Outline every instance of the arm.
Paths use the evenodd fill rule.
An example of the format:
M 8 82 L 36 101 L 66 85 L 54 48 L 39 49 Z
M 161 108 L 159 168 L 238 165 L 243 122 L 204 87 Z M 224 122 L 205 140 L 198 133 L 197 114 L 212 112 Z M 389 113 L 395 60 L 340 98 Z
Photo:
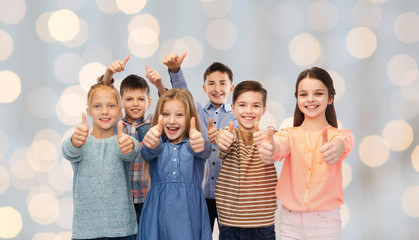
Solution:
M 327 164 L 331 165 L 336 163 L 345 159 L 352 149 L 354 144 L 354 138 L 352 134 L 349 130 L 338 130 L 338 134 L 334 136 L 329 140 L 328 135 L 328 128 L 324 128 L 322 134 L 322 147 L 321 145 L 320 150 Z
M 133 149 L 128 153 L 123 153 L 121 148 L 120 146 L 121 151 L 118 152 L 119 156 L 120 156 L 121 160 L 128 162 L 132 162 L 136 159 L 140 152 L 140 147 L 138 141 L 134 138 L 130 136 L 127 135 L 129 139 L 130 142 L 131 140 L 134 145 Z M 121 147 L 121 144 L 120 145 Z
M 154 149 L 151 149 L 144 145 L 141 147 L 141 155 L 145 161 L 149 162 L 158 157 L 163 151 L 164 147 L 160 140 L 160 144 Z
M 167 90 L 162 82 L 162 81 L 161 77 L 159 73 L 153 69 L 150 69 L 148 64 L 145 65 L 146 71 L 146 78 L 156 87 L 158 91 L 158 95 L 161 96 Z
M 108 66 L 102 79 L 99 79 L 99 82 L 102 82 L 108 84 L 113 84 L 114 80 L 113 81 L 113 76 L 115 73 L 124 71 L 125 67 L 125 65 L 129 59 L 131 55 L 127 54 L 126 58 L 122 61 L 121 60 L 117 60 L 113 62 Z
M 83 146 L 78 148 L 74 146 L 71 142 L 72 135 L 66 139 L 64 141 L 62 145 L 62 152 L 63 156 L 71 162 L 78 162 L 82 160 L 81 158 L 83 153 L 84 145 Z
M 174 53 L 170 53 L 163 57 L 163 64 L 165 64 L 168 68 L 168 72 L 170 77 L 171 85 L 172 83 L 172 88 L 183 88 L 188 89 L 183 73 L 181 69 L 181 65 L 183 61 L 187 54 L 187 52 L 184 52 L 181 57 Z
M 229 127 L 221 129 L 216 135 L 216 142 L 219 149 L 219 155 L 223 157 L 223 158 L 230 152 L 230 148 L 233 143 L 236 139 L 236 136 L 233 130 L 234 130 L 234 123 L 230 120 Z

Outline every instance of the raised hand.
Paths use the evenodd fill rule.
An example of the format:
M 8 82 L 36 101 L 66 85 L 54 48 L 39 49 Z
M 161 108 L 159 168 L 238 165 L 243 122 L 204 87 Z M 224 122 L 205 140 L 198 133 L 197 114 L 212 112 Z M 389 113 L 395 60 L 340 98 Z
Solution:
M 160 143 L 160 138 L 162 134 L 163 130 L 163 115 L 159 115 L 158 122 L 158 124 L 152 127 L 146 134 L 143 140 L 143 144 L 150 149 L 154 149 L 158 147 Z
M 196 153 L 199 153 L 203 151 L 205 146 L 205 141 L 202 135 L 196 128 L 196 124 L 195 117 L 192 117 L 191 119 L 190 126 L 189 137 L 191 149 Z
M 170 53 L 163 57 L 163 64 L 165 64 L 172 73 L 177 73 L 179 70 L 182 63 L 187 54 L 187 52 L 185 52 L 180 56 L 179 56 L 175 53 Z
M 117 137 L 120 149 L 123 154 L 127 154 L 132 152 L 134 148 L 135 147 L 134 142 L 129 136 L 130 135 L 125 134 L 123 130 L 123 122 L 120 120 L 118 123 L 118 133 Z
M 277 149 L 275 149 L 275 142 L 273 136 L 275 132 L 275 130 L 271 129 L 267 129 L 267 130 L 266 134 L 268 139 L 262 142 L 259 147 L 259 155 L 263 163 L 264 162 L 266 164 L 272 164 L 274 161 L 274 154 Z
M 255 145 L 259 147 L 267 138 L 267 135 L 265 131 L 261 131 L 259 127 L 259 121 L 255 121 L 254 126 L 254 130 L 255 132 L 253 134 L 253 141 Z
M 209 120 L 208 126 L 207 127 L 208 137 L 211 144 L 216 144 L 215 137 L 216 139 L 216 134 L 218 131 L 218 129 L 217 128 L 213 126 L 213 118 L 212 116 Z
M 84 145 L 89 134 L 89 127 L 87 121 L 86 114 L 84 111 L 82 114 L 82 123 L 81 125 L 77 125 L 73 135 L 71 139 L 72 145 L 77 148 L 79 148 Z
M 324 128 L 322 131 L 322 145 L 319 150 L 320 150 L 324 159 L 327 164 L 334 164 L 338 162 L 340 154 L 339 155 L 338 150 L 336 146 L 330 142 L 328 140 L 328 135 L 327 128 Z
M 229 124 L 228 130 L 224 130 L 219 132 L 217 143 L 218 148 L 223 151 L 226 152 L 228 151 L 233 142 L 235 137 L 233 133 L 234 128 L 234 124 L 231 120 Z
M 109 67 L 108 66 L 107 71 L 111 72 L 113 74 L 124 71 L 125 67 L 125 65 L 128 61 L 131 55 L 127 54 L 125 59 L 123 61 L 119 60 L 117 60 L 111 63 Z

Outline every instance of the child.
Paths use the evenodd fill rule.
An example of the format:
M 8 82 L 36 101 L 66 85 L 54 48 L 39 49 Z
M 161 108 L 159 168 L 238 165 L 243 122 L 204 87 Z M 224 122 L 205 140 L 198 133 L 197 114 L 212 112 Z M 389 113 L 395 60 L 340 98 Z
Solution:
M 114 134 L 114 127 L 121 112 L 121 105 L 117 90 L 111 85 L 100 83 L 92 86 L 88 94 L 88 104 L 87 113 L 92 119 L 93 129 L 90 134 L 85 112 L 82 116 L 83 124 L 76 127 L 73 135 L 65 140 L 62 147 L 63 156 L 71 162 L 74 172 L 73 184 L 74 210 L 72 239 L 108 238 L 126 240 L 132 240 L 137 231 L 136 222 L 128 173 L 129 165 L 139 155 L 139 146 L 136 140 L 122 132 L 122 122 L 118 122 L 118 135 Z
M 133 137 L 138 141 L 141 148 L 143 139 L 146 133 L 150 129 L 151 115 L 145 116 L 146 110 L 150 107 L 151 103 L 150 92 L 150 88 L 145 79 L 137 75 L 131 74 L 122 80 L 120 87 L 120 94 L 122 99 L 125 115 L 125 116 L 122 120 L 124 124 L 124 132 Z M 130 175 L 134 205 L 137 217 L 137 223 L 138 223 L 145 198 L 149 190 L 150 181 L 149 168 L 148 163 L 144 161 L 140 153 L 130 167 Z M 126 63 L 130 59 L 128 54 L 123 61 L 117 60 L 110 64 L 101 80 L 106 83 L 113 83 L 112 77 L 115 73 L 124 71 Z M 146 64 L 146 77 L 158 88 L 160 93 L 165 88 L 161 82 L 161 76 L 156 71 L 148 69 L 150 68 Z
M 205 165 L 204 186 L 204 191 L 209 213 L 211 229 L 213 229 L 215 218 L 218 218 L 214 192 L 219 173 L 221 169 L 221 159 L 217 158 L 218 148 L 214 141 L 215 133 L 222 128 L 228 126 L 229 122 L 233 121 L 235 126 L 238 126 L 237 121 L 231 110 L 231 105 L 226 103 L 228 96 L 234 89 L 233 80 L 233 73 L 229 67 L 219 62 L 215 62 L 207 68 L 204 74 L 204 81 L 203 90 L 209 96 L 209 101 L 203 108 L 200 103 L 196 103 L 198 113 L 203 127 L 208 126 L 208 133 L 207 129 L 203 130 L 204 138 L 207 134 L 212 146 L 213 151 L 207 160 Z M 182 56 L 172 53 L 165 56 L 162 62 L 168 67 L 172 85 L 173 88 L 188 88 L 181 68 L 180 67 L 187 53 L 185 52 Z
M 146 198 L 140 220 L 138 239 L 144 240 L 148 239 L 157 240 L 163 239 L 168 240 L 175 240 L 179 239 L 188 240 L 211 239 L 211 232 L 207 210 L 201 185 L 204 169 L 204 164 L 211 151 L 211 144 L 204 139 L 199 131 L 199 121 L 192 95 L 185 89 L 174 88 L 164 93 L 160 98 L 157 104 L 154 116 L 160 116 L 153 119 L 153 126 L 147 133 L 143 141 L 144 145 L 141 150 L 141 154 L 150 165 L 151 188 Z
M 217 143 L 219 150 L 218 156 L 223 160 L 221 169 L 215 190 L 216 201 L 218 210 L 220 233 L 219 240 L 242 239 L 251 240 L 264 239 L 275 239 L 275 212 L 277 208 L 277 204 L 274 191 L 277 179 L 276 170 L 274 164 L 264 164 L 259 156 L 258 148 L 254 139 L 254 135 L 258 128 L 258 123 L 262 116 L 266 110 L 266 104 L 267 92 L 258 81 L 242 81 L 234 89 L 232 101 L 233 102 L 232 109 L 237 119 L 239 126 L 238 130 L 233 128 L 233 122 L 230 122 L 229 127 L 224 128 L 219 131 L 217 139 Z
M 354 139 L 349 130 L 342 130 L 337 128 L 337 120 L 333 104 L 335 91 L 331 77 L 324 69 L 313 67 L 302 72 L 297 79 L 295 95 L 297 99 L 294 117 L 294 127 L 281 130 L 273 136 L 269 133 L 269 141 L 265 141 L 259 149 L 262 160 L 270 162 L 285 158 L 275 192 L 282 205 L 280 219 L 280 231 L 281 239 L 341 239 L 341 224 L 339 208 L 343 201 L 342 176 L 342 162 L 347 156 L 353 147 Z

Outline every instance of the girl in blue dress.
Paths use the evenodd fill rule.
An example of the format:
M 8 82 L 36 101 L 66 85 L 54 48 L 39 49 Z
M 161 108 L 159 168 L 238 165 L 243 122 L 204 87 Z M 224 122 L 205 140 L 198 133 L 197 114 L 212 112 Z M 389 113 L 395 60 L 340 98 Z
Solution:
M 175 88 L 164 93 L 157 104 L 153 120 L 152 127 L 145 136 L 141 153 L 145 161 L 149 162 L 149 167 L 151 179 L 151 188 L 146 198 L 140 219 L 137 240 L 171 240 L 177 240 L 182 239 L 187 240 L 212 239 L 207 208 L 201 185 L 203 178 L 205 161 L 211 153 L 211 146 L 208 140 L 204 139 L 199 129 L 199 119 L 192 96 L 188 90 Z

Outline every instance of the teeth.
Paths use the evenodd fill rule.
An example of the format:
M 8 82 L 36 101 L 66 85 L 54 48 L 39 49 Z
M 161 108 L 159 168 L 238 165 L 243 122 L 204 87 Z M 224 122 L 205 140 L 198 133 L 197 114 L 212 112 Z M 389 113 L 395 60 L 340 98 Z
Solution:
M 312 109 L 313 109 L 317 107 L 318 106 L 308 106 L 305 108 Z

